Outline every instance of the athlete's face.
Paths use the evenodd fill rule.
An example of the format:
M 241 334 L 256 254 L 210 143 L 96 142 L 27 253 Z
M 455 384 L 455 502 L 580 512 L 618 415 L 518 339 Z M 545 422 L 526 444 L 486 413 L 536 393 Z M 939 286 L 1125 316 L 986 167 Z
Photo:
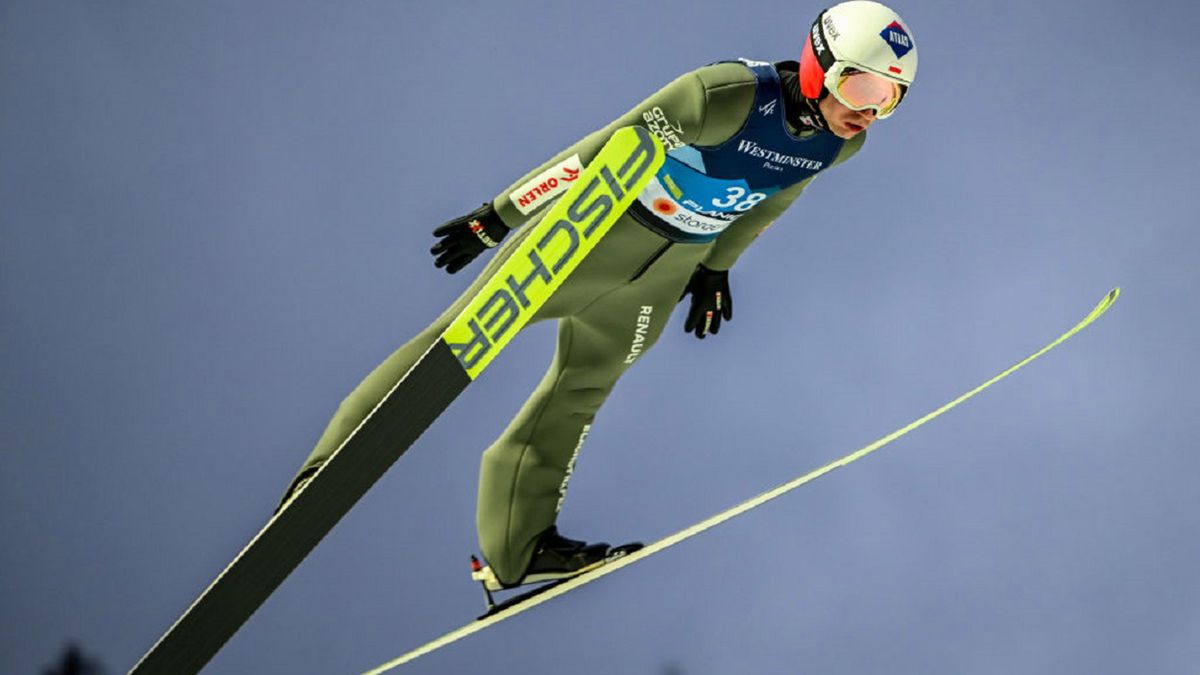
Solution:
M 832 95 L 828 95 L 819 101 L 819 107 L 832 133 L 841 138 L 848 139 L 862 132 L 876 120 L 874 110 L 854 111 L 842 104 Z

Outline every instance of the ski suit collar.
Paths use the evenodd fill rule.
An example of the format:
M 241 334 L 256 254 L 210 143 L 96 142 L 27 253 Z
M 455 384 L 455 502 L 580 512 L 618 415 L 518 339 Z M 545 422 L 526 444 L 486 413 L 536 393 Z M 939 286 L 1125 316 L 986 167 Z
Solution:
M 798 61 L 782 61 L 774 64 L 776 70 L 779 74 L 784 93 L 786 118 L 789 124 L 795 129 L 799 131 L 811 130 L 828 131 L 828 126 L 818 106 L 818 101 L 805 98 L 801 92 L 798 73 L 799 65 Z

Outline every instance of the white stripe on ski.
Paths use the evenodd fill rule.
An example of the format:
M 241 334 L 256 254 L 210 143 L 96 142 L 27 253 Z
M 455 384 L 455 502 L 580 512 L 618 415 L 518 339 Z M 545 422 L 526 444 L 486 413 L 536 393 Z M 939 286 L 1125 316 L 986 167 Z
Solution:
M 1108 310 L 1120 295 L 1120 288 L 1114 288 L 1088 315 L 1071 329 L 1046 346 L 987 381 L 932 412 L 860 449 L 822 467 L 788 482 L 625 556 L 589 572 L 561 583 L 512 607 L 459 628 L 373 669 L 362 675 L 378 675 L 489 627 L 652 555 L 766 503 L 836 469 L 856 461 L 954 408 L 1048 352 L 1091 324 Z

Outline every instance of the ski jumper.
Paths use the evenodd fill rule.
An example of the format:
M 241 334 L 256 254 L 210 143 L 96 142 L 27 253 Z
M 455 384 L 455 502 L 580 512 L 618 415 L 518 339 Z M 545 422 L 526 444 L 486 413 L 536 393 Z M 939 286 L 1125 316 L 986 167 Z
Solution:
M 564 190 L 572 167 L 587 165 L 616 129 L 636 124 L 647 128 L 663 141 L 669 158 L 637 201 L 531 320 L 558 320 L 557 348 L 548 372 L 500 437 L 482 455 L 477 514 L 480 549 L 499 578 L 508 584 L 518 580 L 530 562 L 537 539 L 556 520 L 575 458 L 597 412 L 620 376 L 656 342 L 697 265 L 727 271 L 757 235 L 790 205 L 818 172 L 849 158 L 862 146 L 864 133 L 846 141 L 818 128 L 793 129 L 785 122 L 784 105 L 804 105 L 783 93 L 780 70 L 770 64 L 727 62 L 707 66 L 683 75 L 604 128 L 590 134 L 513 184 L 492 201 L 498 215 L 513 231 L 472 284 L 434 322 L 385 360 L 342 403 L 292 485 L 321 465 L 430 346 L 532 229 L 518 227 L 544 214 L 546 205 Z M 781 76 L 794 79 L 794 68 Z

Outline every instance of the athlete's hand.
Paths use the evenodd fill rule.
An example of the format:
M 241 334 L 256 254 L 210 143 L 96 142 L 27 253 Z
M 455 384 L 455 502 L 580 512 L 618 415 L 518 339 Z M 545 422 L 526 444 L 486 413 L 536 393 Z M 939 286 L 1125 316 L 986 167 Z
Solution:
M 454 274 L 468 264 L 486 249 L 496 247 L 510 230 L 501 220 L 490 203 L 486 203 L 468 215 L 447 222 L 433 231 L 434 236 L 442 239 L 429 250 L 435 257 L 435 267 L 445 268 L 448 273 Z
M 702 340 L 708 334 L 718 334 L 722 319 L 729 321 L 732 317 L 732 299 L 729 288 L 728 271 L 719 271 L 708 269 L 702 264 L 697 266 L 682 296 L 681 301 L 690 293 L 692 297 L 691 306 L 684 325 L 685 332 L 693 333 Z

